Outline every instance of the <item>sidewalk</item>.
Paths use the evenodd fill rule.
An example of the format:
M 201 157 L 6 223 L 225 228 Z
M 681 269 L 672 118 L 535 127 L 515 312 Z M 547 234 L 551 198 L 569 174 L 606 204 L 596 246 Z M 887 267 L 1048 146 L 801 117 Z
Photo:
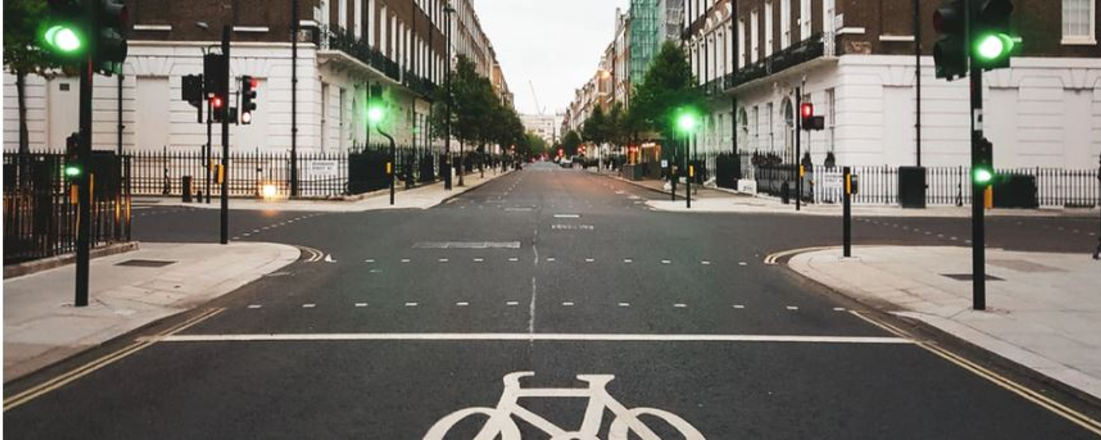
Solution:
M 842 259 L 840 249 L 807 252 L 795 256 L 787 263 L 795 271 L 865 304 L 916 320 L 980 347 L 1101 400 L 1101 288 L 1101 263 L 1091 259 L 1089 255 L 1046 253 L 1013 252 L 996 249 L 987 249 L 988 274 L 1001 279 L 987 283 L 987 311 L 971 311 L 971 282 L 952 279 L 945 275 L 970 273 L 971 249 L 959 247 L 881 247 L 855 247 L 852 259 Z
M 484 179 L 476 172 L 464 176 L 464 186 L 460 187 L 456 175 L 452 191 L 445 191 L 443 181 L 407 190 L 403 190 L 404 184 L 400 183 L 396 190 L 395 203 L 392 207 L 389 203 L 389 190 L 376 191 L 359 200 L 352 201 L 334 200 L 292 200 L 268 201 L 257 199 L 242 199 L 230 198 L 230 210 L 265 210 L 327 212 L 361 212 L 379 210 L 406 209 L 428 209 L 495 179 L 509 174 L 512 170 L 495 172 L 487 169 Z M 205 209 L 221 209 L 216 199 L 212 204 L 198 203 L 183 203 L 179 197 L 168 198 L 156 197 L 138 197 L 134 204 L 147 204 L 146 201 L 153 201 L 148 205 L 161 206 L 178 206 Z
M 677 212 L 768 214 L 806 215 L 832 217 L 841 217 L 843 207 L 839 204 L 804 204 L 798 212 L 794 203 L 784 204 L 777 198 L 747 195 L 725 188 L 708 187 L 702 188 L 693 197 L 691 210 L 685 204 L 683 185 L 678 184 L 678 200 L 674 202 L 668 198 L 647 200 L 647 205 L 658 211 Z M 853 205 L 853 215 L 860 217 L 926 217 L 949 218 L 970 218 L 972 209 L 969 205 L 961 207 L 951 206 L 933 206 L 922 209 L 906 209 L 896 206 L 879 206 Z M 993 209 L 985 211 L 988 216 L 1061 217 L 1087 217 L 1099 215 L 1096 209 L 1039 208 L 1041 209 Z M 632 181 L 601 170 L 598 174 L 669 195 L 662 180 L 654 180 Z
M 190 309 L 232 291 L 298 260 L 299 250 L 291 246 L 265 243 L 236 243 L 226 246 L 209 244 L 142 243 L 140 250 L 92 260 L 89 307 L 77 309 L 73 305 L 75 267 L 70 265 L 4 281 L 3 291 L 4 311 L 4 380 L 9 381 L 70 357 L 153 322 Z M 117 264 L 131 260 L 148 260 L 174 262 L 164 267 L 121 266 Z

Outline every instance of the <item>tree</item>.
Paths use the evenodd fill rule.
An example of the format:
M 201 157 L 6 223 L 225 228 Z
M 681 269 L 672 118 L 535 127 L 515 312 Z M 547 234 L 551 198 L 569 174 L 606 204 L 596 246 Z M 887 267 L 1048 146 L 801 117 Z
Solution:
M 461 143 L 484 146 L 485 142 L 492 140 L 495 123 L 500 121 L 499 109 L 500 103 L 495 94 L 489 81 L 477 73 L 473 62 L 461 54 L 458 58 L 456 70 L 452 75 L 452 83 L 450 97 L 446 86 L 437 89 L 435 100 L 435 108 L 429 121 L 434 133 L 442 138 L 446 136 L 447 116 L 447 101 L 451 99 L 451 135 Z
M 562 142 L 562 146 L 564 150 L 564 154 L 568 156 L 576 156 L 578 149 L 582 142 L 581 136 L 574 130 L 570 130 L 563 138 Z
M 602 106 L 596 105 L 593 111 L 583 125 L 581 135 L 584 140 L 593 144 L 600 145 L 606 142 L 608 137 L 607 135 L 609 122 L 603 110 Z
M 630 131 L 627 125 L 627 114 L 622 103 L 617 101 L 613 105 L 608 115 L 607 131 L 606 135 L 607 141 L 617 146 L 621 146 L 630 142 L 629 136 Z
M 641 130 L 657 130 L 665 140 L 675 139 L 674 113 L 681 108 L 691 108 L 702 109 L 705 96 L 698 86 L 685 53 L 681 47 L 672 41 L 666 41 L 649 67 L 642 82 L 636 89 L 631 109 L 634 121 Z
M 51 56 L 38 45 L 39 25 L 44 22 L 47 9 L 46 0 L 4 0 L 3 57 L 5 67 L 16 76 L 19 123 L 19 153 L 29 152 L 29 137 L 26 119 L 27 114 L 25 90 L 26 77 L 30 74 L 42 74 L 49 70 L 60 66 Z

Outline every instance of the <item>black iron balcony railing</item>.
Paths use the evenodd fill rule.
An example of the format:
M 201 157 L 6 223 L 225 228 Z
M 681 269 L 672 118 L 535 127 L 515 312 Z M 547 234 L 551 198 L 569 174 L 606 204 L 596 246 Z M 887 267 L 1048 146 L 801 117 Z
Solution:
M 823 56 L 826 52 L 822 33 L 816 33 L 807 38 L 756 63 L 738 69 L 735 73 L 729 74 L 724 77 L 724 88 L 728 90 L 751 81 L 771 75 Z
M 428 79 L 414 74 L 410 71 L 406 70 L 403 80 L 404 85 L 410 89 L 426 98 L 431 98 L 433 97 L 437 87 L 435 83 Z
M 373 48 L 362 39 L 356 38 L 352 32 L 338 27 L 321 28 L 323 46 L 330 49 L 341 51 L 358 60 L 376 69 L 395 81 L 401 81 L 401 70 L 397 63 L 387 57 L 378 50 Z

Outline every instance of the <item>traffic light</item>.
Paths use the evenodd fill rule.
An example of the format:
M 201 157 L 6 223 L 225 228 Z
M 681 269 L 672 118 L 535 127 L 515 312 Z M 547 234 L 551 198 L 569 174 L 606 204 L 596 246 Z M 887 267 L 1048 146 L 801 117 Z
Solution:
M 87 32 L 88 24 L 84 19 L 84 15 L 78 0 L 49 0 L 47 7 L 46 19 L 40 29 L 39 34 L 44 49 L 53 57 L 62 61 L 76 61 L 86 54 L 89 44 Z
M 383 88 L 381 84 L 371 84 L 369 90 L 367 116 L 369 123 L 374 124 L 382 122 L 386 116 L 386 107 L 383 95 Z
M 801 125 L 805 130 L 809 125 L 810 120 L 814 115 L 814 110 L 813 103 L 805 102 L 800 105 L 800 111 Z
M 993 165 L 993 146 L 991 142 L 984 137 L 979 139 L 976 144 L 977 151 L 975 153 L 976 159 L 972 175 L 974 183 L 981 186 L 987 186 L 992 183 L 996 175 Z
M 94 47 L 95 52 L 93 59 L 97 71 L 109 74 L 122 74 L 122 64 L 127 57 L 128 47 L 126 36 L 129 23 L 128 8 L 119 0 L 95 0 L 93 13 L 95 34 L 96 41 Z
M 694 131 L 699 121 L 699 117 L 692 109 L 686 108 L 678 109 L 675 122 L 677 130 L 683 133 L 690 133 Z
M 227 90 L 228 74 L 226 67 L 224 55 L 211 53 L 204 55 L 204 72 L 202 76 L 204 82 L 203 88 L 208 98 L 222 95 Z
M 1009 67 L 1009 62 L 1015 43 L 1010 31 L 1010 18 L 1014 8 L 1011 0 L 980 0 L 972 17 L 972 33 L 974 37 L 972 49 L 972 62 L 976 63 L 976 66 L 984 70 L 989 70 Z
M 933 14 L 933 26 L 938 35 L 933 51 L 933 56 L 935 64 L 935 77 L 950 80 L 967 76 L 968 70 L 967 48 L 966 43 L 968 39 L 966 33 L 964 3 L 959 0 L 947 0 Z
M 204 96 L 203 95 L 203 75 L 186 75 L 182 77 L 181 86 L 181 98 L 193 106 L 201 107 Z
M 241 89 L 240 120 L 241 124 L 247 125 L 252 123 L 252 113 L 257 107 L 255 100 L 257 96 L 258 79 L 245 75 L 241 77 L 242 84 Z
M 65 162 L 64 163 L 63 173 L 67 179 L 73 180 L 77 179 L 84 173 L 79 158 L 79 152 L 81 143 L 79 133 L 72 133 L 66 140 Z

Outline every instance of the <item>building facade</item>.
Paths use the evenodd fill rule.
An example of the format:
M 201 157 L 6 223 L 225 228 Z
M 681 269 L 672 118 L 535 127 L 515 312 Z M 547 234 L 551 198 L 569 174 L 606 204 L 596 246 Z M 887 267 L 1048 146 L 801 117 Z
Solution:
M 292 101 L 297 107 L 297 147 L 300 152 L 337 152 L 379 143 L 380 137 L 367 132 L 366 105 L 369 84 L 384 84 L 391 111 L 386 125 L 400 145 L 422 148 L 441 148 L 427 124 L 434 89 L 443 85 L 450 62 L 447 58 L 447 25 L 452 25 L 452 56 L 464 55 L 475 61 L 482 75 L 494 75 L 497 64 L 488 40 L 481 30 L 471 0 L 453 0 L 454 14 L 447 14 L 448 0 L 298 0 L 299 33 L 292 36 L 292 3 L 261 0 L 222 0 L 198 3 L 176 0 L 149 2 L 127 1 L 133 27 L 121 88 L 117 78 L 96 77 L 94 92 L 94 149 L 116 149 L 115 130 L 119 123 L 118 105 L 121 100 L 122 150 L 196 150 L 206 142 L 206 126 L 196 120 L 196 110 L 181 99 L 181 76 L 203 73 L 203 52 L 218 46 L 224 25 L 232 31 L 231 78 L 249 75 L 259 80 L 257 107 L 252 124 L 231 128 L 231 148 L 252 151 L 289 151 L 292 143 Z M 78 79 L 58 75 L 47 78 L 34 76 L 27 79 L 28 123 L 31 147 L 63 148 L 65 138 L 77 128 Z M 5 149 L 14 149 L 18 142 L 18 116 L 14 99 L 5 101 Z M 4 72 L 5 96 L 15 96 L 15 78 Z M 292 65 L 297 65 L 297 93 L 292 93 Z M 298 38 L 297 53 L 292 50 L 292 38 Z M 497 67 L 498 84 L 506 84 Z M 239 86 L 232 85 L 231 96 Z
M 803 150 L 820 166 L 831 152 L 839 165 L 889 165 L 962 166 L 970 163 L 970 131 L 968 82 L 935 79 L 932 52 L 936 37 L 931 18 L 938 2 L 903 0 L 736 0 L 685 0 L 684 40 L 696 77 L 712 98 L 704 124 L 695 141 L 700 152 L 758 151 L 771 153 L 793 162 L 795 136 L 802 136 Z M 1096 40 L 1097 24 L 1101 17 L 1096 0 L 1014 0 L 1013 26 L 1023 42 L 1010 67 L 984 74 L 986 136 L 995 144 L 994 165 L 1008 168 L 1025 167 L 1095 168 L 1101 148 L 1101 49 Z M 795 133 L 796 88 L 826 121 L 825 131 Z
M 520 116 L 521 121 L 526 131 L 543 139 L 549 145 L 553 145 L 557 144 L 559 135 L 558 128 L 561 121 L 561 117 L 557 115 L 534 115 L 526 114 Z

